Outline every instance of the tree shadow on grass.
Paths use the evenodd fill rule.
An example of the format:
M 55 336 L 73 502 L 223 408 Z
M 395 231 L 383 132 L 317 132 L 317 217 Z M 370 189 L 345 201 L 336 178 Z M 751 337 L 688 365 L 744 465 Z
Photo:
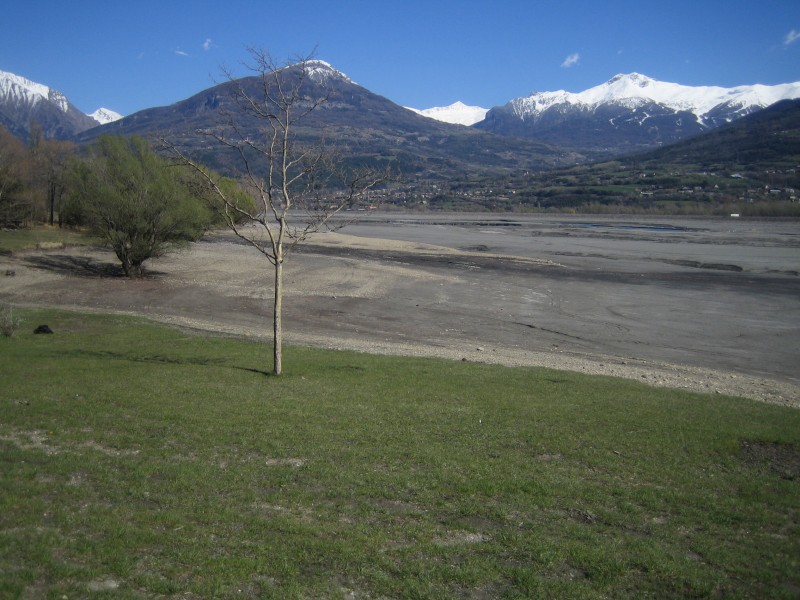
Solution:
M 73 350 L 60 355 L 78 358 L 106 359 L 111 360 L 121 360 L 132 362 L 173 365 L 211 366 L 225 367 L 272 378 L 273 372 L 247 367 L 229 366 L 226 358 L 183 357 L 167 356 L 163 354 L 134 354 L 122 352 L 115 352 L 108 350 Z
M 80 349 L 65 353 L 61 352 L 60 356 L 66 356 L 82 358 L 117 360 L 145 363 L 178 365 L 207 366 L 211 365 L 230 368 L 269 377 L 273 376 L 272 372 L 252 368 L 226 365 L 226 358 L 186 357 L 177 357 L 160 354 L 137 354 L 121 352 Z
M 120 264 L 101 261 L 89 257 L 53 254 L 26 257 L 25 262 L 31 267 L 61 274 L 89 278 L 124 278 L 125 274 Z M 163 273 L 156 271 L 144 270 L 144 278 L 151 278 L 160 277 Z
M 60 353 L 63 356 L 98 359 L 121 360 L 133 362 L 137 362 L 167 364 L 204 365 L 224 365 L 224 359 L 220 358 L 190 357 L 180 357 L 168 356 L 160 354 L 139 354 L 122 352 L 98 350 L 77 349 L 70 351 Z
M 239 370 L 248 372 L 268 377 L 274 377 L 274 372 L 266 371 L 258 369 L 243 367 L 239 367 L 237 366 L 232 368 Z

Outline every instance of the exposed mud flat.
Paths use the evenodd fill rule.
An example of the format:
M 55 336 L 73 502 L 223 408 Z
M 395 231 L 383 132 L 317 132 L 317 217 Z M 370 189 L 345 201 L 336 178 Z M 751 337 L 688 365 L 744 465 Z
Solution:
M 433 356 L 517 365 L 537 365 L 634 378 L 650 384 L 737 395 L 800 407 L 800 343 L 800 222 L 730 219 L 658 219 L 460 215 L 368 215 L 337 233 L 319 234 L 286 261 L 285 332 L 290 342 L 371 352 Z M 271 274 L 265 259 L 227 234 L 214 234 L 186 251 L 151 262 L 149 277 L 138 282 L 121 279 L 112 254 L 101 250 L 55 249 L 0 257 L 0 273 L 13 269 L 15 276 L 0 279 L 0 301 L 31 305 L 51 305 L 144 314 L 164 322 L 239 335 L 269 339 Z

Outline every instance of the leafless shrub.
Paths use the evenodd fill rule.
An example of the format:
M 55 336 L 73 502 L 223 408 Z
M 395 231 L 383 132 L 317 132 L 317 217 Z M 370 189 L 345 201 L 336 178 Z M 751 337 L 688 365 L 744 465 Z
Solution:
M 20 326 L 22 323 L 22 319 L 14 315 L 13 306 L 9 305 L 3 305 L 2 309 L 0 309 L 0 333 L 6 337 L 11 337 Z

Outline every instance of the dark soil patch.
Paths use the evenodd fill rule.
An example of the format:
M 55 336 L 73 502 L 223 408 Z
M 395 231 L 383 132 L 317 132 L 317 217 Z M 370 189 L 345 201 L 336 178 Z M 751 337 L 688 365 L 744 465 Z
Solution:
M 800 446 L 790 443 L 744 440 L 741 444 L 741 454 L 744 464 L 756 468 L 767 468 L 778 475 L 783 479 L 794 480 L 800 477 Z

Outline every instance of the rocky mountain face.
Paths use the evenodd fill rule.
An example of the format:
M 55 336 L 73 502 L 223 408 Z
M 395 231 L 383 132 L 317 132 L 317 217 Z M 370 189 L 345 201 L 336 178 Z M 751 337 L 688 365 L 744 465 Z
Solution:
M 735 171 L 748 169 L 765 175 L 766 183 L 776 187 L 799 187 L 797 168 L 800 162 L 800 99 L 780 101 L 735 121 L 720 126 L 697 137 L 685 140 L 669 146 L 630 156 L 625 160 L 631 164 L 675 165 L 712 171 L 719 170 Z
M 299 122 L 293 131 L 299 143 L 313 144 L 322 141 L 352 164 L 391 165 L 407 182 L 508 173 L 522 169 L 540 169 L 583 161 L 584 156 L 530 139 L 508 138 L 472 128 L 449 124 L 424 117 L 360 86 L 326 63 L 316 60 L 309 68 L 301 93 L 309 99 L 328 98 L 325 102 Z M 268 124 L 245 116 L 238 109 L 235 98 L 237 86 L 257 98 L 263 97 L 260 78 L 256 76 L 220 84 L 173 105 L 145 110 L 80 135 L 79 140 L 88 141 L 102 134 L 138 135 L 149 138 L 165 137 L 197 159 L 222 172 L 230 173 L 237 168 L 237 158 L 203 133 L 212 130 L 221 130 L 234 124 L 242 131 L 257 133 Z M 287 67 L 289 77 L 297 77 L 299 66 Z
M 68 139 L 83 131 L 99 125 L 98 121 L 83 113 L 70 103 L 61 92 L 11 73 L 0 71 L 0 123 L 14 135 L 24 140 L 29 138 L 32 122 L 36 122 L 42 129 L 43 135 L 47 138 Z
M 622 154 L 670 144 L 712 129 L 785 99 L 800 98 L 800 82 L 773 86 L 756 85 L 727 88 L 709 86 L 693 87 L 659 81 L 634 73 L 615 77 L 603 84 L 579 93 L 561 91 L 535 93 L 490 110 L 476 128 L 508 136 L 523 136 L 589 153 L 604 155 Z

